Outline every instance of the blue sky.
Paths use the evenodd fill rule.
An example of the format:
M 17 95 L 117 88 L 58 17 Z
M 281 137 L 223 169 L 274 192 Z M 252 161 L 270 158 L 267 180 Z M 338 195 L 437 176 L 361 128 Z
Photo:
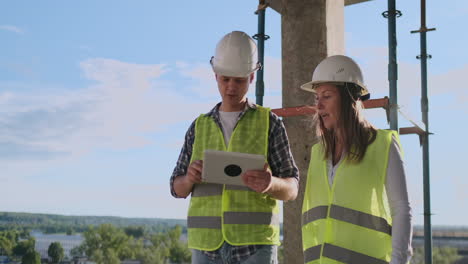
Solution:
M 129 217 L 185 218 L 188 200 L 173 199 L 169 192 L 169 179 L 179 153 L 187 127 L 199 113 L 208 111 L 219 99 L 213 76 L 208 62 L 219 39 L 231 30 L 242 30 L 252 35 L 257 31 L 256 2 L 247 0 L 229 1 L 106 1 L 29 1 L 20 0 L 0 2 L 0 207 L 0 211 L 51 213 L 71 215 L 109 215 Z M 468 94 L 464 77 L 468 75 L 468 37 L 465 31 L 468 3 L 462 0 L 453 0 L 447 7 L 441 1 L 427 0 L 427 27 L 436 27 L 437 31 L 428 33 L 428 52 L 434 57 L 429 62 L 429 91 L 431 140 L 430 145 L 433 223 L 439 225 L 466 225 L 468 221 L 468 175 L 465 168 L 467 141 L 462 139 L 467 128 Z M 386 1 L 378 0 L 345 8 L 346 54 L 356 59 L 362 66 L 366 82 L 374 99 L 388 95 L 387 66 L 387 22 L 380 14 L 386 10 Z M 416 120 L 420 120 L 420 65 L 415 56 L 419 54 L 419 35 L 409 32 L 419 28 L 419 1 L 397 1 L 397 7 L 404 15 L 397 20 L 399 79 L 399 103 L 406 114 Z M 266 15 L 266 32 L 271 38 L 266 42 L 265 61 L 266 94 L 264 105 L 274 108 L 281 108 L 281 17 L 270 8 Z M 402 135 L 410 196 L 415 224 L 423 224 L 422 152 L 416 135 Z M 365 111 L 369 118 L 380 128 L 387 128 L 384 111 L 375 109 Z M 400 126 L 411 125 L 400 116 Z M 249 97 L 254 99 L 253 86 Z

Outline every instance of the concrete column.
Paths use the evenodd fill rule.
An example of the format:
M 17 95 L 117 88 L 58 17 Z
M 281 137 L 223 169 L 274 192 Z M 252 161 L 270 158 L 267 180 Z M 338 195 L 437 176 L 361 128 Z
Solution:
M 313 94 L 299 89 L 300 85 L 311 80 L 312 73 L 318 63 L 329 55 L 344 54 L 344 0 L 284 0 L 280 1 L 276 0 L 274 9 L 281 13 L 282 17 L 282 92 L 283 107 L 289 107 L 314 104 Z M 295 201 L 284 203 L 284 263 L 291 264 L 298 264 L 303 263 L 301 228 L 302 205 L 305 183 L 310 157 L 310 148 L 315 142 L 315 134 L 311 116 L 299 116 L 283 118 L 287 130 L 295 160 L 300 172 L 300 194 Z

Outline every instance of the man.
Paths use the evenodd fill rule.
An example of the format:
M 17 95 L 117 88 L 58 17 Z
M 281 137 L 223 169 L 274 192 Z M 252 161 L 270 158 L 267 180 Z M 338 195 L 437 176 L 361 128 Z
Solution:
M 191 193 L 191 201 L 188 214 L 188 245 L 192 250 L 192 263 L 243 263 L 277 263 L 277 247 L 280 243 L 279 238 L 279 200 L 294 200 L 298 192 L 298 170 L 293 159 L 285 129 L 281 120 L 268 109 L 249 102 L 246 96 L 248 89 L 254 78 L 254 73 L 259 67 L 255 42 L 245 32 L 233 31 L 222 38 L 217 45 L 215 56 L 210 60 L 222 100 L 209 112 L 198 117 L 188 129 L 183 147 L 170 181 L 172 195 L 177 198 L 185 198 Z M 203 166 L 203 154 L 206 149 L 247 153 L 264 155 L 267 160 L 263 170 L 255 170 L 247 171 L 241 175 L 245 187 L 218 184 L 202 183 L 201 174 Z

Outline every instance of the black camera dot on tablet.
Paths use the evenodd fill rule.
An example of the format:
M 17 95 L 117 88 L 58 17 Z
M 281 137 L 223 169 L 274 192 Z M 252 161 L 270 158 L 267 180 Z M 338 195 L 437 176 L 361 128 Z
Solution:
M 240 166 L 233 164 L 229 165 L 227 165 L 224 169 L 225 174 L 231 177 L 235 177 L 240 175 L 242 172 L 242 168 L 241 170 Z

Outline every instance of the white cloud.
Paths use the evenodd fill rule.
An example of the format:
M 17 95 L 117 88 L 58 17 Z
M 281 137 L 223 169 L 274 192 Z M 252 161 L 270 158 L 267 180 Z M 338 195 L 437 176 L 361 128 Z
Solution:
M 89 103 L 83 94 L 78 93 L 52 94 L 23 94 L 11 92 L 4 92 L 1 97 L 8 100 L 0 100 L 2 114 L 0 117 L 0 142 L 3 151 L 0 154 L 1 158 L 15 159 L 22 156 L 29 158 L 34 157 L 42 159 L 60 153 L 69 151 L 69 149 L 59 147 L 57 143 L 66 138 L 77 129 L 82 120 L 80 112 L 84 111 Z
M 192 83 L 190 86 L 190 90 L 195 93 L 201 97 L 206 97 L 210 98 L 219 96 L 218 90 L 215 79 L 215 75 L 210 65 L 200 63 L 192 65 L 188 63 L 179 61 L 176 65 L 181 75 L 189 79 Z
M 198 109 L 208 109 L 205 104 L 180 95 L 177 90 L 171 89 L 172 83 L 160 80 L 162 75 L 169 71 L 166 65 L 143 65 L 127 63 L 115 60 L 96 58 L 80 62 L 85 78 L 97 82 L 93 85 L 79 90 L 62 90 L 32 89 L 41 92 L 20 93 L 13 91 L 0 92 L 0 133 L 1 156 L 9 160 L 22 158 L 27 160 L 55 158 L 61 156 L 85 153 L 100 147 L 118 149 L 144 146 L 150 142 L 148 135 L 164 129 L 169 125 L 193 118 Z M 185 106 L 193 111 L 186 111 Z
M 194 119 L 199 113 L 208 111 L 212 105 L 195 98 L 186 96 L 178 89 L 174 89 L 174 82 L 165 79 L 170 68 L 165 65 L 143 65 L 127 63 L 115 60 L 97 58 L 80 62 L 84 77 L 96 83 L 87 87 L 71 90 L 45 89 L 38 87 L 22 90 L 27 92 L 21 93 L 7 85 L 3 85 L 5 92 L 0 92 L 0 184 L 5 190 L 3 194 L 12 202 L 1 204 L 1 210 L 69 214 L 108 215 L 180 218 L 185 217 L 188 200 L 172 198 L 169 193 L 168 182 L 157 186 L 135 171 L 149 165 L 143 161 L 132 170 L 135 175 L 124 172 L 120 179 L 113 173 L 99 175 L 99 170 L 110 171 L 98 160 L 96 164 L 86 163 L 85 159 L 93 159 L 86 155 L 95 150 L 100 150 L 137 148 L 151 143 L 162 151 L 171 145 L 170 141 L 159 142 L 155 143 L 150 140 L 159 140 L 158 133 L 172 125 Z M 132 177 L 145 186 L 135 186 L 127 183 Z M 168 165 L 158 163 L 159 158 L 157 153 L 153 167 Z M 91 181 L 94 185 L 84 187 L 79 184 Z M 177 138 L 177 149 L 184 138 Z M 107 188 L 109 181 L 112 181 L 112 188 Z M 194 68 L 192 64 L 187 64 L 187 68 Z M 176 71 L 177 78 L 182 74 Z M 31 197 L 42 197 L 35 200 Z M 70 167 L 75 169 L 70 173 Z
M 189 64 L 183 61 L 176 61 L 176 63 L 175 64 L 177 68 L 182 69 L 189 67 Z
M 18 34 L 22 34 L 25 32 L 20 28 L 15 26 L 9 25 L 0 25 L 0 30 L 3 30 L 13 32 Z
M 11 92 L 5 92 L 1 94 L 0 95 L 0 104 L 5 104 L 10 100 L 12 99 L 13 95 Z

